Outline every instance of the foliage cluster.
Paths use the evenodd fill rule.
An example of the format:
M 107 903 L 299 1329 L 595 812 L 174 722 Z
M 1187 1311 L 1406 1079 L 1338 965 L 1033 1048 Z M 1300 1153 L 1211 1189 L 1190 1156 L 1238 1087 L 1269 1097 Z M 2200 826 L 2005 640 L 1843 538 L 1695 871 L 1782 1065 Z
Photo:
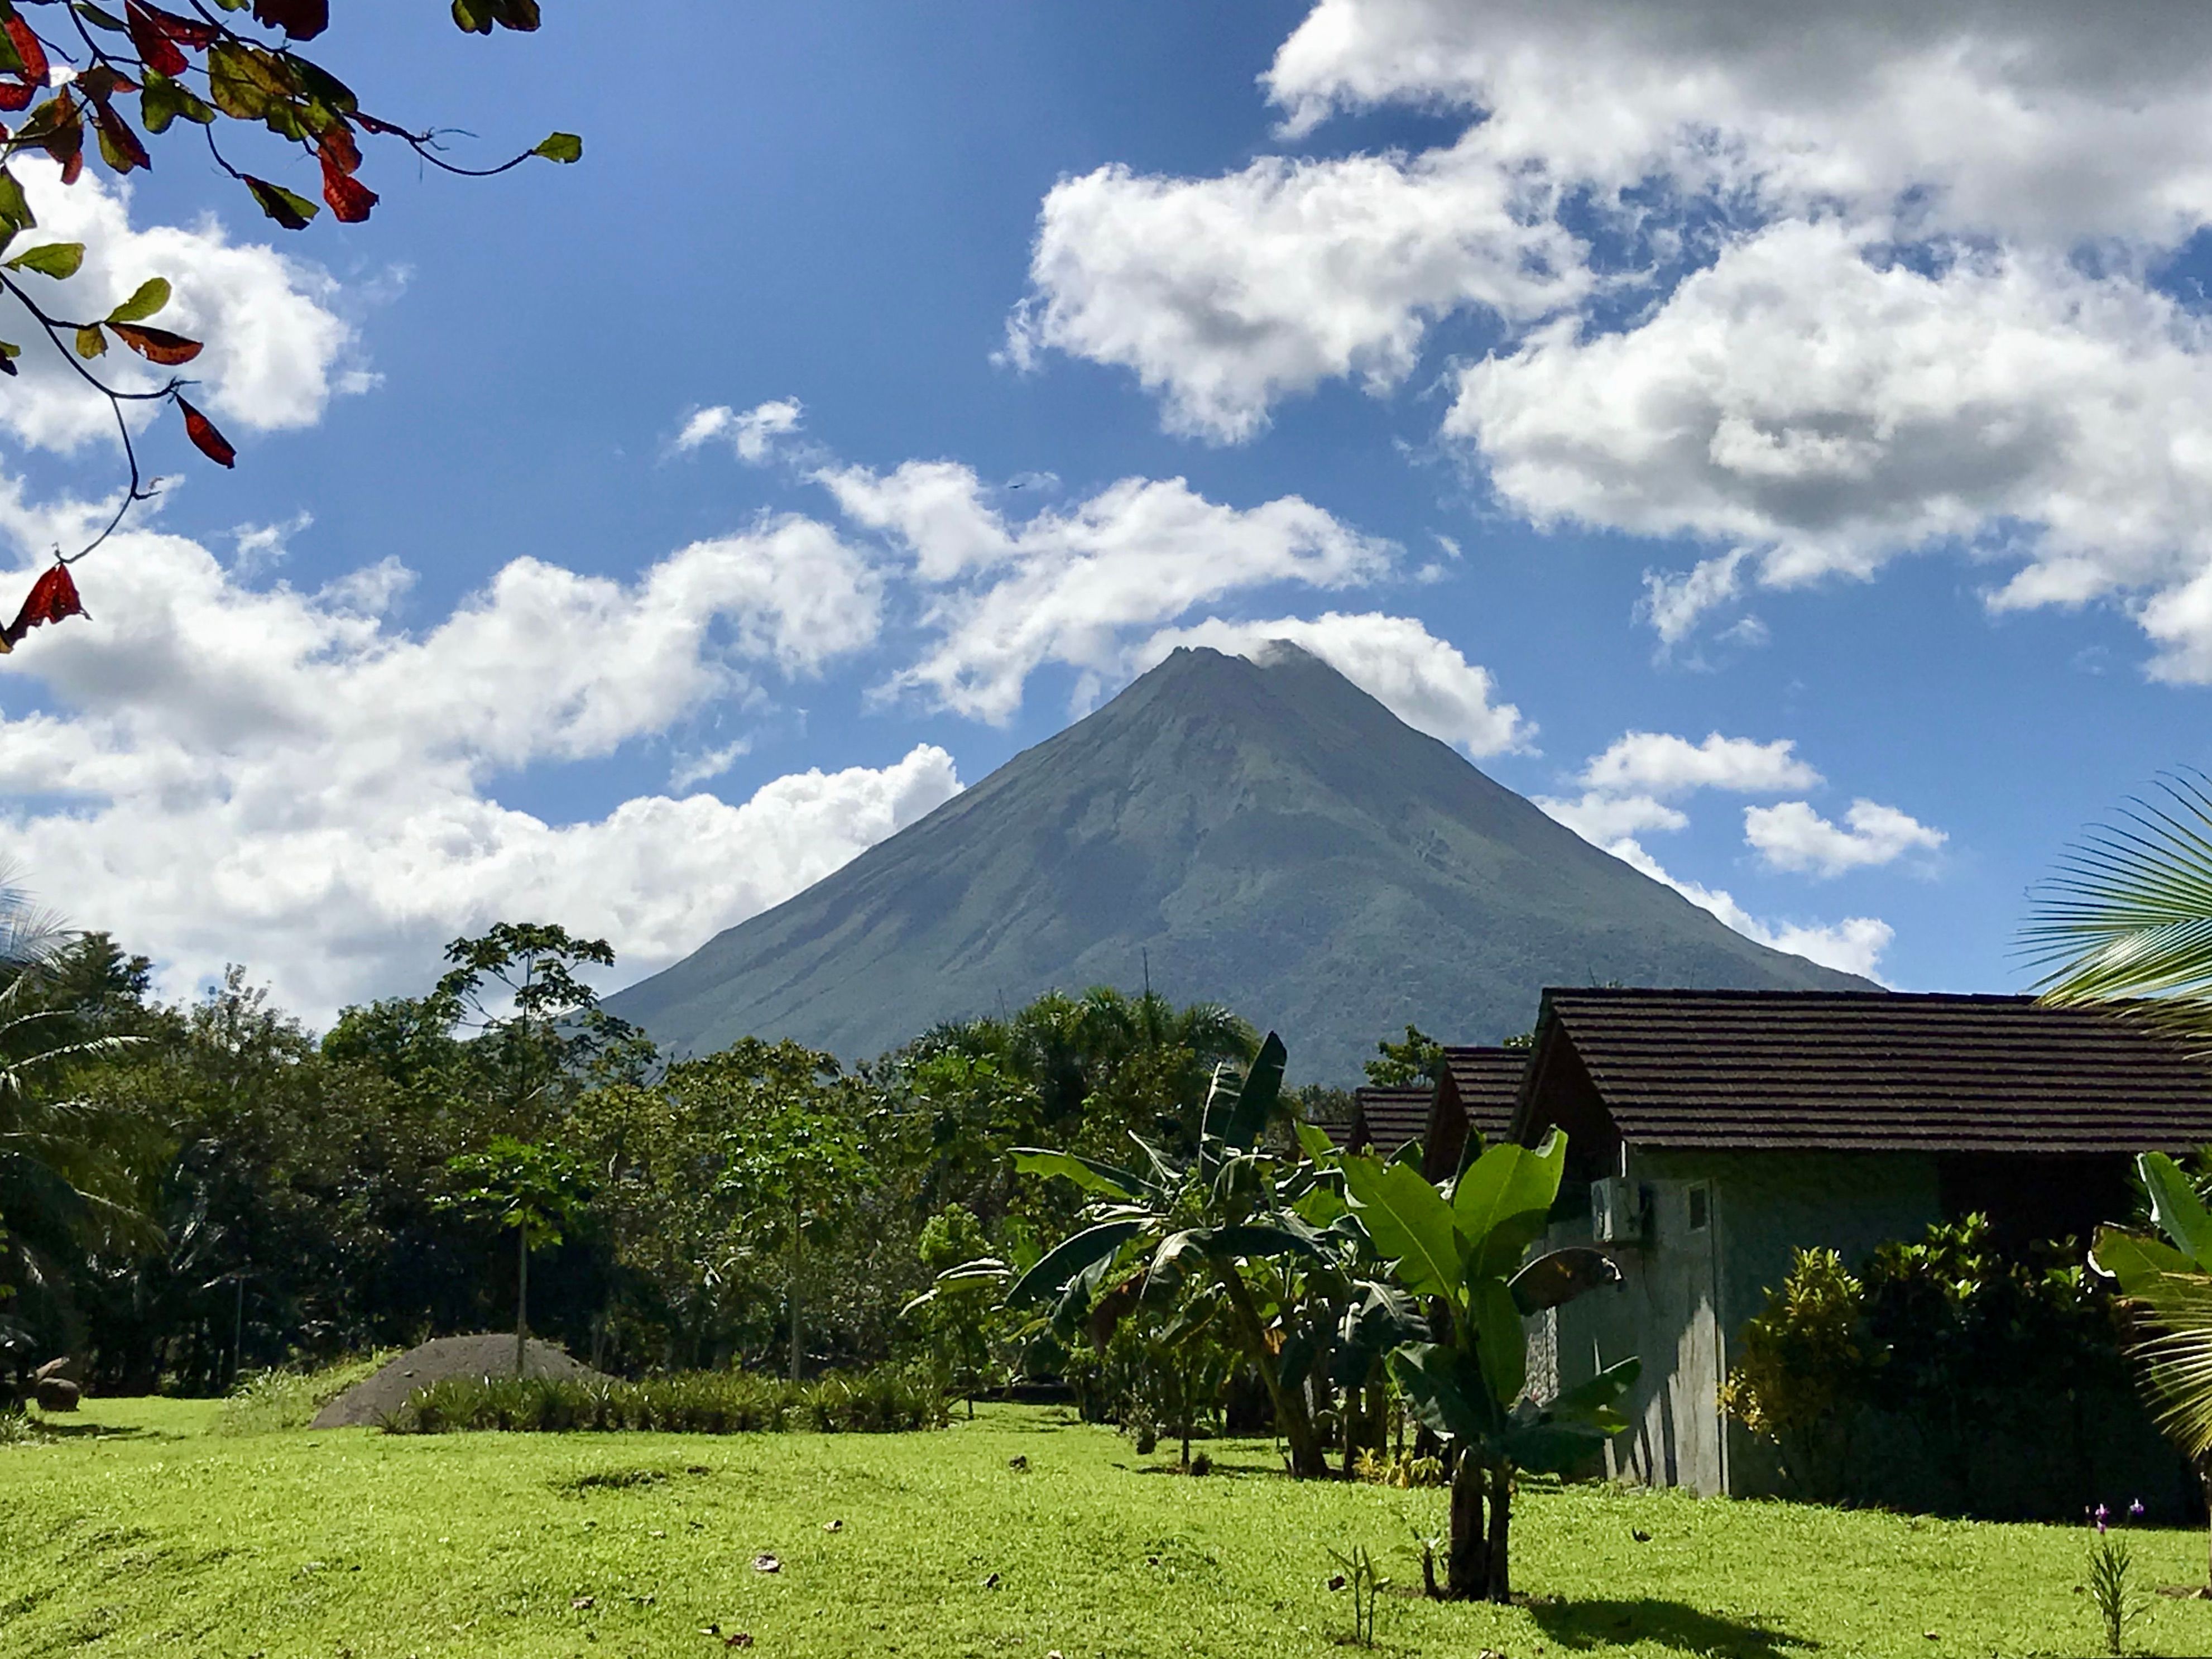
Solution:
M 2000 1249 L 1986 1217 L 1933 1225 L 1920 1240 L 1885 1243 L 1853 1273 L 1832 1249 L 1800 1250 L 1786 1279 L 1745 1327 L 1738 1360 L 1722 1389 L 1723 1408 L 1774 1449 L 1792 1491 L 1821 1501 L 1878 1502 L 1979 1515 L 2015 1515 L 2036 1490 L 2069 1493 L 2051 1516 L 2075 1513 L 2110 1483 L 2105 1466 L 2130 1449 L 2124 1431 L 2142 1421 L 2129 1389 L 2123 1321 L 2108 1287 L 2081 1267 L 2072 1242 L 2033 1249 L 2026 1259 Z M 2051 1474 L 2049 1481 L 2023 1477 L 2028 1470 Z
M 790 1431 L 886 1433 L 943 1427 L 948 1418 L 936 1378 L 923 1368 L 886 1365 L 858 1373 L 830 1373 L 805 1383 L 736 1371 L 678 1373 L 626 1381 L 504 1376 L 442 1379 L 412 1395 L 385 1427 L 396 1434 L 431 1434 L 478 1431 L 539 1432 L 600 1431 L 727 1434 Z
M 970 1398 L 1002 1386 L 1023 1360 L 1020 1326 L 988 1296 L 951 1296 L 905 1312 L 939 1269 L 983 1253 L 1025 1267 L 1077 1209 L 1072 1199 L 1012 1176 L 1007 1149 L 1054 1133 L 1106 1146 L 1132 1129 L 1188 1140 L 1214 1063 L 1250 1053 L 1252 1032 L 1226 1011 L 1102 989 L 932 1031 L 904 1049 L 852 1068 L 797 1044 L 754 1042 L 671 1066 L 640 1035 L 599 1012 L 588 975 L 612 953 L 553 926 L 512 923 L 453 945 L 447 972 L 419 994 L 348 1009 L 319 1036 L 271 1005 L 240 969 L 192 1003 L 170 1006 L 151 994 L 149 964 L 97 934 L 0 957 L 0 1323 L 19 1336 L 0 1359 L 22 1367 L 66 1352 L 83 1364 L 94 1392 L 222 1393 L 246 1373 L 517 1322 L 526 1287 L 529 1324 L 605 1371 L 767 1367 L 808 1373 L 910 1358 L 935 1366 L 945 1387 Z M 28 913 L 0 894 L 0 927 Z
M 347 1358 L 328 1365 L 306 1369 L 289 1365 L 267 1368 L 244 1376 L 224 1400 L 211 1431 L 219 1435 L 250 1435 L 305 1429 L 327 1403 L 374 1373 L 399 1352 L 387 1348 Z

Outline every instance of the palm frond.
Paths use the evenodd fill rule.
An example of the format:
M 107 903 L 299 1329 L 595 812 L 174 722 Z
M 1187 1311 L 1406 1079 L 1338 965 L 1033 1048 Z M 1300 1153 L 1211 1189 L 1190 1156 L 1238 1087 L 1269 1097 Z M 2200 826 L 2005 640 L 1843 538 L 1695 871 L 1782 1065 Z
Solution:
M 2160 1273 L 2130 1285 L 2128 1299 L 2156 1328 L 2156 1334 L 2131 1348 L 2130 1356 L 2141 1364 L 2143 1387 L 2159 1425 L 2191 1458 L 2212 1451 L 2212 1275 Z
M 2055 873 L 2032 890 L 2030 920 L 2022 931 L 2022 956 L 2041 973 L 2035 988 L 2047 1003 L 2063 1006 L 2108 1005 L 2124 1016 L 2147 1021 L 2197 1044 L 2212 1043 L 2212 794 L 2201 774 L 2172 774 L 2158 780 L 2163 802 L 2136 799 L 2122 810 L 2118 823 L 2097 827 L 2063 855 Z

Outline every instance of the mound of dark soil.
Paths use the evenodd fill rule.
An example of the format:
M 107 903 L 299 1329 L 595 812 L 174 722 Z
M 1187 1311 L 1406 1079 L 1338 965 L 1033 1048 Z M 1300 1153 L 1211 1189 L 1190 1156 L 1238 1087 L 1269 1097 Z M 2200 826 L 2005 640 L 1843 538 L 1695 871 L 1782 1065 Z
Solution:
M 412 1393 L 444 1379 L 511 1376 L 515 1374 L 515 1341 L 512 1334 L 456 1336 L 433 1340 L 405 1352 L 324 1407 L 311 1425 L 315 1429 L 374 1425 L 398 1409 Z M 573 1379 L 605 1379 L 574 1359 L 556 1346 L 532 1339 L 526 1345 L 523 1370 L 525 1376 Z

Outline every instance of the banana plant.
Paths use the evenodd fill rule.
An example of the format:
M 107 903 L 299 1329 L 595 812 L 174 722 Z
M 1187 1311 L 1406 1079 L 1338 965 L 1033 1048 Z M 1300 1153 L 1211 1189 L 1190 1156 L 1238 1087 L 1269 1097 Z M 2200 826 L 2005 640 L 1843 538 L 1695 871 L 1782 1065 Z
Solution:
M 2089 1255 L 2092 1267 L 2111 1279 L 2150 1328 L 2150 1334 L 2130 1350 L 2141 1367 L 2142 1384 L 2160 1426 L 2191 1461 L 2212 1501 L 2212 1219 L 2188 1176 L 2165 1154 L 2147 1153 L 2138 1158 L 2139 1173 L 2163 1241 L 2110 1226 L 2100 1229 Z M 2208 1559 L 2208 1585 L 2212 1585 L 2212 1559 Z
M 1194 1279 L 1209 1279 L 1219 1291 L 1222 1334 L 1258 1371 L 1267 1389 L 1295 1478 L 1321 1477 L 1329 1471 L 1303 1381 L 1312 1352 L 1298 1341 L 1298 1308 L 1256 1266 L 1273 1258 L 1329 1261 L 1332 1241 L 1292 1206 L 1314 1185 L 1313 1171 L 1303 1164 L 1288 1166 L 1260 1147 L 1262 1133 L 1279 1107 L 1286 1054 L 1281 1038 L 1270 1032 L 1248 1071 L 1217 1066 L 1204 1109 L 1196 1155 L 1183 1158 L 1133 1133 L 1142 1167 L 1123 1168 L 1064 1151 L 1017 1147 L 1011 1155 L 1020 1172 L 1069 1181 L 1092 1196 L 1079 1229 L 1018 1276 L 990 1260 L 965 1264 L 939 1277 L 939 1285 L 995 1279 L 1006 1283 L 1006 1306 L 1043 1310 L 1054 1331 L 1066 1339 L 1085 1330 L 1102 1343 L 1121 1320 L 1145 1306 L 1160 1306 L 1176 1288 Z
M 1363 1155 L 1341 1159 L 1344 1181 L 1356 1217 L 1404 1293 L 1429 1304 L 1430 1330 L 1408 1330 L 1389 1355 L 1392 1375 L 1425 1425 L 1444 1442 L 1452 1472 L 1447 1580 L 1440 1593 L 1448 1598 L 1510 1601 L 1509 1542 L 1515 1472 L 1567 1473 L 1627 1425 L 1614 1407 L 1638 1375 L 1638 1360 L 1626 1358 L 1545 1404 L 1526 1398 L 1527 1345 L 1523 1320 L 1620 1278 L 1617 1267 L 1599 1250 L 1578 1246 L 1526 1258 L 1545 1229 L 1565 1171 L 1565 1137 L 1554 1129 L 1536 1150 L 1508 1144 L 1492 1146 L 1451 1182 L 1434 1185 L 1411 1164 Z

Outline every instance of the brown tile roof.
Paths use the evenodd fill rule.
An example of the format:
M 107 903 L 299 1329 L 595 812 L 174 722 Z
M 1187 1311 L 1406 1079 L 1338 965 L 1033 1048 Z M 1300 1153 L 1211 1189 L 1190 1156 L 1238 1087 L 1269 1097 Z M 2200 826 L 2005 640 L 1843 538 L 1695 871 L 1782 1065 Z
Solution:
M 2160 1036 L 2105 1012 L 2042 1007 L 2027 997 L 1864 993 L 1556 989 L 1547 992 L 1539 1040 L 1546 1053 L 1528 1108 L 1540 1115 L 1553 1073 L 1549 1049 L 1564 1036 L 1619 1130 L 1629 1142 L 1656 1146 L 2068 1153 L 2192 1148 L 2212 1141 L 2212 1073 Z
M 1425 1083 L 1408 1087 L 1363 1086 L 1355 1091 L 1359 1118 L 1364 1121 L 1367 1143 L 1387 1158 L 1409 1141 L 1424 1139 L 1427 1131 L 1433 1086 Z
M 1486 1143 L 1494 1143 L 1508 1135 L 1531 1054 L 1528 1049 L 1486 1047 L 1447 1047 L 1444 1050 L 1445 1061 L 1459 1099 L 1468 1116 L 1469 1127 L 1484 1137 Z

